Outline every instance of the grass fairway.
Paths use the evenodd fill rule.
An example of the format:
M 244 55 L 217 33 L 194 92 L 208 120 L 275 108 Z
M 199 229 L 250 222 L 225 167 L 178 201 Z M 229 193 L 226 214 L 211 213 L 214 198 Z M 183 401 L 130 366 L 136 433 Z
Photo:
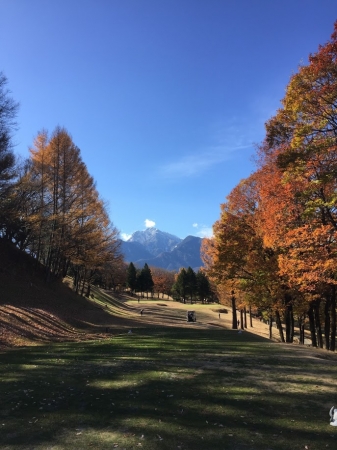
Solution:
M 337 401 L 336 383 L 337 377 L 336 355 L 322 351 L 278 344 L 247 332 L 240 334 L 235 331 L 221 329 L 213 330 L 190 328 L 137 328 L 132 334 L 124 333 L 107 340 L 28 347 L 1 353 L 1 394 L 0 449 L 148 449 L 188 449 L 192 450 L 241 449 L 271 450 L 302 449 L 317 450 L 337 448 L 337 429 L 329 425 L 329 410 Z

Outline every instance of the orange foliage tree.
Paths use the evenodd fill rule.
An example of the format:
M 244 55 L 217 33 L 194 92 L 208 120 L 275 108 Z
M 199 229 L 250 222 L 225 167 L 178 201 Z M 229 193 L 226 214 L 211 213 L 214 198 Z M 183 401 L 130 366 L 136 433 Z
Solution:
M 244 308 L 246 303 L 268 311 L 270 323 L 273 314 L 275 314 L 279 327 L 281 339 L 285 340 L 280 325 L 280 312 L 283 307 L 283 301 L 285 290 L 283 281 L 277 274 L 278 269 L 277 256 L 274 250 L 264 245 L 260 230 L 260 219 L 258 213 L 259 198 L 257 177 L 253 175 L 246 180 L 242 180 L 238 186 L 234 188 L 227 198 L 227 202 L 221 205 L 221 217 L 213 226 L 214 238 L 204 240 L 202 247 L 202 256 L 207 273 L 211 279 L 228 292 L 232 301 L 233 317 L 233 328 L 238 320 L 234 317 L 236 306 L 233 299 L 240 298 L 240 305 Z
M 286 340 L 291 342 L 294 330 L 293 310 L 297 313 L 301 342 L 304 342 L 304 318 L 308 315 L 313 346 L 323 346 L 322 325 L 324 321 L 325 347 L 334 351 L 336 338 L 337 232 L 337 21 L 331 39 L 314 54 L 310 55 L 308 64 L 300 67 L 297 73 L 291 77 L 280 109 L 266 124 L 266 138 L 258 149 L 257 160 L 258 170 L 234 189 L 221 207 L 221 218 L 213 225 L 214 237 L 203 242 L 203 259 L 209 275 L 220 285 L 230 285 L 244 292 L 245 298 L 261 308 L 275 313 L 282 339 L 283 328 L 281 322 L 282 315 L 286 323 Z
M 165 293 L 167 296 L 171 294 L 172 287 L 174 283 L 175 279 L 175 275 L 174 273 L 158 267 L 151 267 L 152 278 L 154 283 L 154 291 L 157 292 L 158 299 L 161 292 L 162 296 L 162 299 Z
M 292 76 L 282 103 L 283 107 L 277 113 L 266 125 L 267 132 L 265 141 L 260 148 L 260 171 L 273 175 L 273 184 L 269 177 L 261 190 L 261 207 L 265 225 L 264 232 L 265 242 L 275 241 L 282 250 L 279 256 L 280 275 L 286 277 L 290 285 L 301 292 L 307 301 L 313 345 L 316 345 L 316 331 L 319 346 L 323 346 L 321 328 L 321 318 L 324 308 L 325 322 L 325 344 L 327 349 L 335 350 L 336 322 L 336 268 L 337 192 L 337 109 L 337 21 L 330 42 L 319 48 L 318 53 L 309 56 L 309 65 L 300 67 L 298 73 Z M 277 202 L 272 200 L 276 196 Z
M 84 292 L 85 283 L 87 287 L 86 295 L 90 294 L 90 283 L 99 271 L 106 271 L 108 264 L 113 268 L 121 259 L 117 237 L 118 233 L 108 217 L 105 206 L 96 189 L 94 180 L 89 174 L 85 165 L 80 156 L 80 151 L 73 142 L 71 137 L 65 129 L 57 127 L 49 138 L 47 132 L 43 131 L 38 134 L 31 150 L 31 159 L 28 169 L 20 182 L 30 194 L 20 213 L 24 216 L 30 234 L 28 242 L 30 253 L 46 267 L 47 276 L 53 275 L 57 277 L 66 275 L 70 270 L 74 277 L 74 290 Z

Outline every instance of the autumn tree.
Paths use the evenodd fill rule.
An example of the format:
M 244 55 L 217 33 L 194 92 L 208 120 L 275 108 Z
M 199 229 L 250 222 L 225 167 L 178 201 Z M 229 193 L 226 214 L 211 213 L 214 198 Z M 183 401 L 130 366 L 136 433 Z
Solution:
M 267 183 L 263 194 L 265 215 L 271 217 L 266 232 L 267 239 L 276 238 L 283 250 L 279 257 L 280 273 L 287 278 L 292 287 L 299 290 L 308 303 L 308 309 L 313 345 L 323 346 L 320 323 L 323 310 L 325 317 L 325 344 L 327 349 L 335 350 L 336 324 L 336 243 L 337 215 L 336 201 L 337 147 L 336 139 L 337 131 L 337 71 L 336 67 L 337 47 L 337 21 L 331 39 L 314 54 L 309 56 L 309 64 L 301 66 L 298 72 L 292 76 L 280 109 L 277 113 L 266 125 L 267 132 L 265 141 L 260 150 L 263 156 L 261 166 L 263 171 L 267 166 L 277 173 L 280 181 L 277 190 L 287 197 L 286 208 L 282 208 L 279 201 L 276 209 L 270 200 L 271 193 Z
M 12 214 L 16 207 L 11 202 L 10 190 L 11 184 L 16 174 L 15 169 L 15 157 L 13 151 L 13 133 L 16 128 L 16 121 L 15 121 L 18 110 L 18 105 L 11 96 L 10 92 L 7 88 L 7 79 L 4 74 L 0 71 L 0 237 L 6 237 L 8 228 L 10 227 L 9 220 L 9 214 Z
M 0 236 L 13 242 L 22 250 L 28 251 L 37 261 L 45 266 L 47 276 L 64 277 L 70 268 L 74 276 L 74 289 L 83 293 L 86 285 L 86 295 L 90 295 L 90 283 L 96 277 L 114 269 L 123 262 L 119 251 L 118 232 L 110 220 L 104 203 L 100 198 L 94 182 L 81 158 L 80 151 L 65 128 L 57 127 L 49 138 L 47 131 L 39 132 L 30 151 L 30 159 L 20 165 L 16 164 L 12 148 L 12 135 L 16 125 L 15 121 L 18 105 L 11 97 L 6 87 L 7 78 L 0 72 Z
M 0 193 L 2 196 L 8 183 L 15 175 L 14 168 L 15 162 L 15 158 L 12 150 L 13 146 L 12 137 L 13 139 L 13 133 L 16 128 L 16 121 L 15 121 L 18 110 L 18 103 L 14 101 L 9 90 L 7 88 L 7 79 L 4 74 L 0 71 Z
M 30 192 L 28 201 L 26 204 L 26 214 L 21 213 L 21 217 L 25 217 L 31 234 L 30 245 L 30 251 L 35 257 L 37 261 L 46 264 L 46 254 L 48 246 L 49 224 L 51 213 L 51 198 L 48 187 L 47 171 L 48 173 L 47 149 L 49 140 L 47 131 L 43 130 L 35 137 L 33 146 L 30 150 L 31 157 L 29 163 L 28 169 L 24 175 L 19 181 L 18 186 L 24 192 Z
M 270 325 L 274 318 L 279 328 L 281 340 L 292 342 L 294 334 L 294 314 L 297 315 L 300 332 L 300 342 L 304 343 L 304 325 L 308 317 L 313 346 L 323 347 L 323 329 L 326 349 L 335 350 L 336 328 L 336 290 L 337 278 L 336 269 L 337 241 L 336 237 L 337 223 L 337 140 L 337 21 L 331 39 L 314 54 L 310 55 L 308 64 L 300 66 L 298 72 L 291 77 L 280 109 L 266 124 L 266 136 L 257 153 L 258 171 L 234 188 L 222 206 L 220 219 L 213 226 L 214 238 L 204 240 L 202 250 L 207 275 L 223 290 L 233 287 L 236 298 L 239 293 L 241 306 L 247 301 L 268 313 Z M 286 336 L 283 336 L 282 319 L 285 324 Z
M 73 142 L 68 132 L 63 128 L 57 127 L 49 138 L 48 133 L 43 130 L 38 134 L 30 151 L 31 155 L 31 160 L 22 182 L 30 196 L 25 209 L 20 213 L 25 220 L 30 231 L 29 248 L 30 253 L 46 267 L 47 280 L 52 275 L 57 277 L 66 275 L 70 268 L 74 277 L 74 289 L 78 292 L 90 294 L 90 284 L 95 278 L 99 272 L 106 271 L 108 266 L 112 267 L 121 261 L 117 237 L 118 232 L 109 219 L 104 202 L 100 198 L 94 182 L 81 158 L 80 151 Z
M 260 217 L 258 213 L 259 201 L 258 183 L 255 174 L 247 179 L 242 181 L 232 191 L 227 198 L 227 202 L 221 205 L 221 213 L 220 218 L 213 226 L 214 237 L 203 241 L 202 246 L 202 257 L 204 261 L 207 275 L 216 283 L 225 287 L 233 302 L 232 308 L 233 312 L 233 328 L 236 322 L 235 313 L 237 304 L 238 292 L 244 293 L 240 297 L 240 309 L 244 310 L 246 305 L 255 305 L 268 311 L 271 320 L 274 313 L 279 321 L 283 306 L 284 292 L 283 283 L 278 274 L 277 257 L 273 249 L 264 245 L 261 233 Z M 281 326 L 279 327 L 281 339 L 283 339 Z
M 102 284 L 108 289 L 112 289 L 115 291 L 119 291 L 124 288 L 126 283 L 127 269 L 127 265 L 124 261 L 121 254 L 118 258 L 114 258 L 111 263 L 107 263 L 101 271 L 102 275 Z
M 151 267 L 151 271 L 152 277 L 154 284 L 154 289 L 157 293 L 159 299 L 160 292 L 164 296 L 164 294 L 169 295 L 171 294 L 172 287 L 174 283 L 174 273 L 158 267 Z

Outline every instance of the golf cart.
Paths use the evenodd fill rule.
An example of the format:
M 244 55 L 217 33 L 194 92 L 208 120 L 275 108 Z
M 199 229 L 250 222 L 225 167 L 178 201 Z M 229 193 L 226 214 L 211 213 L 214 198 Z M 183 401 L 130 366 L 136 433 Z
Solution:
M 196 316 L 195 311 L 187 311 L 187 321 L 190 322 L 196 322 Z

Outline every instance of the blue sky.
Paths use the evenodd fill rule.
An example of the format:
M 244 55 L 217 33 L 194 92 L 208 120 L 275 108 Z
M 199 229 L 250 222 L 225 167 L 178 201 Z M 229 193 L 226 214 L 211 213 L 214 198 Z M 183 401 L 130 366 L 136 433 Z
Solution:
M 25 158 L 35 136 L 43 127 L 51 132 L 58 124 L 66 128 L 79 148 L 90 173 L 96 179 L 98 192 L 107 203 L 111 220 L 124 237 L 150 225 L 183 238 L 189 235 L 209 235 L 212 225 L 219 217 L 221 204 L 234 186 L 254 170 L 252 158 L 256 146 L 264 138 L 264 124 L 277 110 L 290 77 L 302 62 L 306 65 L 309 55 L 330 38 L 337 15 L 337 2 L 332 0 L 10 0 L 0 0 L 0 69 L 7 76 L 12 95 L 20 104 L 15 152 Z

